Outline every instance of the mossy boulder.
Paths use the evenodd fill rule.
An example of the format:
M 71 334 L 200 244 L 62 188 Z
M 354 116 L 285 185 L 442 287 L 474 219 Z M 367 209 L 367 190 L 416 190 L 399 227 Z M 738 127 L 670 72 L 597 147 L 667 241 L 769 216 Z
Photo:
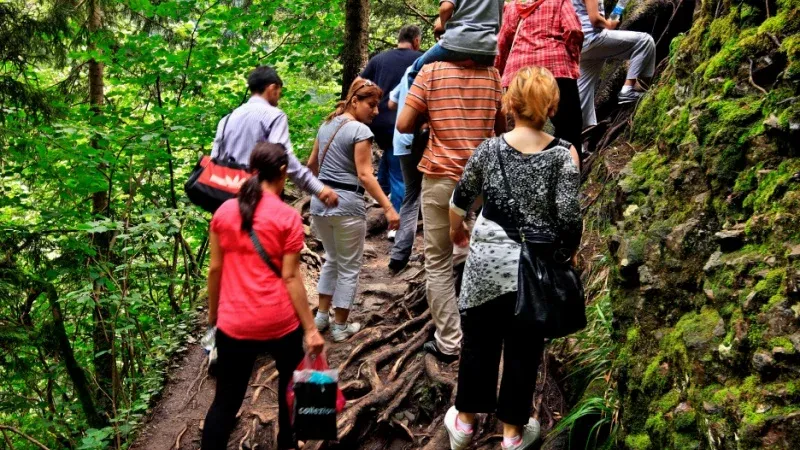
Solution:
M 611 230 L 608 248 L 616 260 L 608 284 L 618 343 L 613 375 L 619 382 L 621 431 L 612 447 L 634 449 L 701 449 L 800 448 L 800 384 L 795 380 L 800 370 L 800 94 L 800 4 L 797 0 L 697 2 L 690 30 L 671 41 L 665 69 L 636 108 L 629 137 L 636 152 L 624 161 L 601 197 L 587 212 L 597 228 Z M 602 184 L 608 174 L 594 170 L 588 182 Z

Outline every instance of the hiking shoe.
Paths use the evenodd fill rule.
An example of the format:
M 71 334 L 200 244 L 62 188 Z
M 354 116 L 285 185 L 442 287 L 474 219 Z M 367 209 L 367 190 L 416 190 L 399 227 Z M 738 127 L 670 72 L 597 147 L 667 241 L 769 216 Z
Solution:
M 639 91 L 632 89 L 626 92 L 618 92 L 618 104 L 625 104 L 635 102 L 639 100 L 644 94 L 644 91 Z
M 513 445 L 507 447 L 501 444 L 501 448 L 504 450 L 523 450 L 527 449 L 539 439 L 540 435 L 540 423 L 535 419 L 530 417 L 528 424 L 525 425 L 523 429 L 522 440 L 518 445 Z
M 361 330 L 362 327 L 360 323 L 356 322 L 352 322 L 346 325 L 342 324 L 342 325 L 334 323 L 332 329 L 332 336 L 334 342 L 342 342 L 348 339 L 356 333 Z
M 474 433 L 466 433 L 457 429 L 456 425 L 456 421 L 458 413 L 455 406 L 451 406 L 447 412 L 444 419 L 444 424 L 449 437 L 451 450 L 462 450 L 466 448 L 470 441 Z
M 324 332 L 328 328 L 330 324 L 330 317 L 328 313 L 321 314 L 317 313 L 315 316 L 314 321 L 317 328 L 320 332 Z
M 451 363 L 455 361 L 459 358 L 459 355 L 454 355 L 442 353 L 435 340 L 430 340 L 432 341 L 425 342 L 423 346 L 424 351 L 431 354 L 435 357 L 440 361 L 446 363 Z
M 394 241 L 396 236 L 397 230 L 389 230 L 387 233 L 387 240 L 392 241 Z
M 408 259 L 399 260 L 397 259 L 390 259 L 390 261 L 388 265 L 388 268 L 395 274 L 396 274 L 403 270 L 407 265 L 409 261 Z

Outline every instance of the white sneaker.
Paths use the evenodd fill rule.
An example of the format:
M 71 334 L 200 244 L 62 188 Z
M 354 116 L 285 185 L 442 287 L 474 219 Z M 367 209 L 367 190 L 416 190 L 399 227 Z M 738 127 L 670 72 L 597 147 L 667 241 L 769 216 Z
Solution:
M 470 441 L 474 433 L 466 433 L 461 431 L 456 428 L 456 420 L 458 413 L 455 406 L 451 406 L 447 412 L 444 419 L 444 424 L 450 439 L 450 446 L 451 450 L 462 450 L 466 448 Z
M 317 313 L 315 316 L 314 321 L 317 328 L 320 332 L 324 332 L 328 328 L 330 324 L 330 319 L 329 314 L 325 313 L 323 314 Z
M 360 323 L 356 322 L 351 323 L 346 325 L 341 325 L 334 323 L 332 329 L 332 336 L 334 342 L 342 342 L 348 339 L 356 333 L 361 330 L 362 327 Z
M 504 450 L 524 450 L 528 448 L 540 438 L 540 423 L 535 419 L 530 417 L 528 424 L 525 425 L 523 429 L 522 440 L 520 444 L 507 447 L 501 444 L 501 448 Z
M 387 234 L 387 239 L 391 241 L 394 241 L 396 234 L 397 230 L 389 230 Z
M 618 104 L 625 104 L 635 102 L 639 100 L 644 95 L 644 91 L 639 91 L 631 89 L 626 92 L 619 91 L 618 96 Z

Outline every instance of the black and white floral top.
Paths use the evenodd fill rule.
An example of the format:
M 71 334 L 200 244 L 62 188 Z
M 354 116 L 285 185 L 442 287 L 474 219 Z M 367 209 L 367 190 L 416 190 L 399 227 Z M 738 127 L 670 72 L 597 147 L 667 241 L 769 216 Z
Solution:
M 461 311 L 478 306 L 502 295 L 517 290 L 517 275 L 520 251 L 517 218 L 524 220 L 523 226 L 556 241 L 561 239 L 567 248 L 576 248 L 580 241 L 582 225 L 578 195 L 580 172 L 571 157 L 568 142 L 556 138 L 541 152 L 524 154 L 512 147 L 501 136 L 487 140 L 477 148 L 465 167 L 463 175 L 456 187 L 451 200 L 451 209 L 464 216 L 479 196 L 483 194 L 483 208 L 473 227 L 458 306 Z M 510 202 L 497 158 L 502 158 L 514 199 Z

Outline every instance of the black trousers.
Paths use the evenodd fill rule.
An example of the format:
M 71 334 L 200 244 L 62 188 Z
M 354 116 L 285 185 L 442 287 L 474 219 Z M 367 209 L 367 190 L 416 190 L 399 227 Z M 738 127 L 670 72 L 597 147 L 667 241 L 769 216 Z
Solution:
M 569 78 L 556 78 L 557 83 L 560 93 L 560 97 L 557 112 L 551 119 L 555 129 L 554 135 L 571 143 L 576 149 L 580 156 L 582 144 L 581 135 L 583 125 L 583 118 L 581 108 L 580 98 L 577 84 L 577 80 Z
M 205 419 L 201 446 L 202 450 L 225 450 L 230 435 L 236 422 L 236 415 L 244 399 L 256 357 L 266 352 L 271 354 L 275 360 L 279 376 L 278 402 L 279 406 L 279 425 L 278 448 L 283 449 L 297 448 L 297 443 L 292 429 L 286 396 L 286 391 L 294 371 L 304 356 L 302 327 L 298 327 L 296 330 L 278 339 L 266 341 L 244 340 L 235 339 L 218 330 L 216 336 L 216 344 L 218 352 L 216 390 L 214 399 Z
M 462 312 L 461 321 L 463 337 L 455 406 L 458 411 L 469 413 L 488 413 L 495 412 L 498 419 L 507 424 L 521 426 L 528 423 L 531 413 L 538 368 L 544 344 L 544 338 L 515 319 L 516 292 L 511 292 Z M 501 351 L 503 358 L 503 372 L 498 398 L 497 385 L 501 356 Z

